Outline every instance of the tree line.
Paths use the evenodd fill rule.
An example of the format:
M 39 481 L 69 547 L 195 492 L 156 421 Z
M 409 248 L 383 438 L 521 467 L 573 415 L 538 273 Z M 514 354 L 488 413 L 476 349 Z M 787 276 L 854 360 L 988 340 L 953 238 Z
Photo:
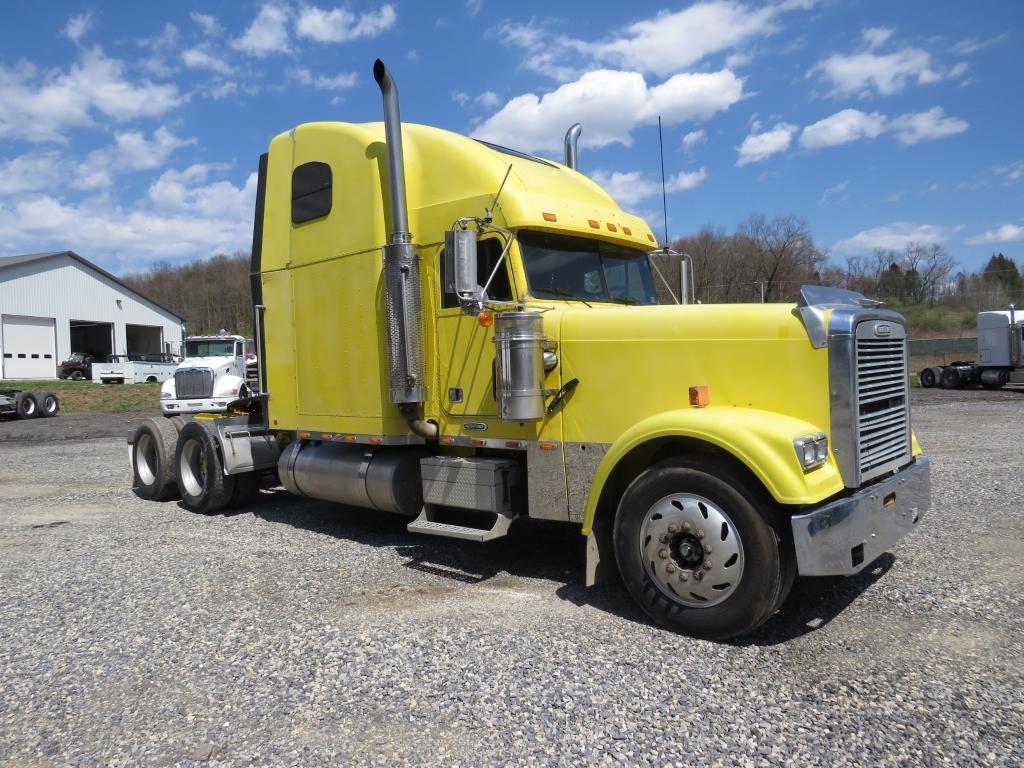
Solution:
M 755 214 L 742 223 L 732 234 L 709 226 L 670 243 L 676 255 L 656 254 L 651 258 L 661 276 L 654 280 L 662 303 L 673 303 L 680 291 L 681 254 L 687 254 L 693 265 L 693 297 L 701 303 L 794 302 L 802 285 L 817 284 L 856 290 L 908 312 L 912 324 L 925 307 L 934 313 L 961 312 L 963 328 L 973 327 L 972 315 L 980 310 L 1005 308 L 1010 302 L 1024 308 L 1024 279 L 1017 262 L 1001 253 L 994 254 L 984 267 L 975 273 L 958 270 L 956 261 L 942 245 L 910 243 L 901 249 L 876 249 L 872 254 L 833 259 L 815 241 L 805 220 L 792 216 L 768 217 Z M 214 333 L 222 328 L 251 337 L 252 317 L 248 253 L 238 252 L 180 265 L 158 262 L 146 271 L 125 275 L 123 280 L 133 288 L 184 317 L 188 333 Z

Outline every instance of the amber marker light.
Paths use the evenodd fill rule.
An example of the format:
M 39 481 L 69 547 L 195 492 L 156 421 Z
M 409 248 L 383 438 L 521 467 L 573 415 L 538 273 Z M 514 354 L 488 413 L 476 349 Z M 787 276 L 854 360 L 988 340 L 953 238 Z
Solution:
M 479 313 L 478 318 L 478 322 L 482 327 L 487 328 L 491 326 L 495 320 L 492 312 L 488 310 L 484 310 Z
M 486 445 L 486 441 L 482 439 L 476 438 L 472 438 L 470 441 L 471 445 L 477 447 L 482 447 Z
M 653 243 L 654 241 L 655 243 L 655 239 L 652 233 L 648 233 L 647 236 L 648 240 Z
M 590 220 L 589 218 L 588 223 L 591 228 L 599 229 L 600 225 L 599 221 L 591 219 Z
M 609 231 L 613 232 L 617 232 L 617 227 L 614 223 L 607 222 L 607 227 Z
M 332 439 L 333 435 L 330 433 L 322 433 L 321 436 L 321 440 L 325 441 L 329 441 Z
M 311 437 L 309 432 L 299 432 L 299 438 L 303 440 L 307 440 Z
M 622 228 L 623 233 L 627 235 L 631 236 L 632 234 L 631 228 L 624 226 Z
M 446 445 L 454 445 L 455 441 L 454 437 L 448 436 L 443 436 L 439 438 L 439 443 Z
M 369 442 L 372 444 L 380 444 L 383 442 L 383 438 L 378 436 L 372 436 L 374 437 L 370 437 Z
M 545 221 L 552 222 L 557 222 L 557 217 L 555 213 L 543 212 L 542 215 Z
M 343 437 L 343 441 L 348 442 L 355 442 L 357 438 L 353 435 L 346 435 Z
M 705 385 L 699 385 L 689 387 L 689 397 L 690 405 L 694 407 L 706 407 L 709 403 L 708 387 Z
M 522 444 L 518 441 L 506 441 L 505 446 L 507 448 L 515 449 L 520 448 Z
M 544 451 L 552 451 L 558 448 L 558 443 L 548 442 L 542 442 L 539 444 L 539 448 Z

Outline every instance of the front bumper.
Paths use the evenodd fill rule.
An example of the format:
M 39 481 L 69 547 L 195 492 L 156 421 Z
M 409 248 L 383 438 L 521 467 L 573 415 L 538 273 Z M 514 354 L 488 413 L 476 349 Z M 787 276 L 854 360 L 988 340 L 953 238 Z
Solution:
M 160 400 L 161 412 L 166 416 L 171 416 L 183 413 L 222 413 L 227 411 L 230 404 L 236 400 L 235 396 L 219 398 L 207 398 L 180 400 Z
M 850 496 L 824 505 L 810 512 L 792 517 L 791 523 L 799 574 L 809 576 L 850 575 L 859 572 L 914 528 L 930 505 L 930 460 L 920 456 L 915 462 L 888 479 L 857 492 Z

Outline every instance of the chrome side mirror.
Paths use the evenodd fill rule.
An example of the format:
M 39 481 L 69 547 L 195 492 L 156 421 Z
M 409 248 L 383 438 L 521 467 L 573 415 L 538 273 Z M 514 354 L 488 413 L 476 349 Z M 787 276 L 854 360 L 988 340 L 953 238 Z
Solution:
M 445 232 L 445 292 L 455 294 L 462 300 L 474 300 L 478 298 L 477 252 L 478 234 L 475 230 L 454 229 Z

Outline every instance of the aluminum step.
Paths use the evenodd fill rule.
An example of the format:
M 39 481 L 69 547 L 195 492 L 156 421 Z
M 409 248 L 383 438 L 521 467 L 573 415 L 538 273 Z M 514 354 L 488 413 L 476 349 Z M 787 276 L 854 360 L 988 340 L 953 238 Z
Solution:
M 502 537 L 506 535 L 514 517 L 501 514 L 496 514 L 493 526 L 489 529 L 485 529 L 439 522 L 433 519 L 437 509 L 434 505 L 426 504 L 423 508 L 419 516 L 407 525 L 407 530 L 411 532 L 457 539 L 483 542 Z

